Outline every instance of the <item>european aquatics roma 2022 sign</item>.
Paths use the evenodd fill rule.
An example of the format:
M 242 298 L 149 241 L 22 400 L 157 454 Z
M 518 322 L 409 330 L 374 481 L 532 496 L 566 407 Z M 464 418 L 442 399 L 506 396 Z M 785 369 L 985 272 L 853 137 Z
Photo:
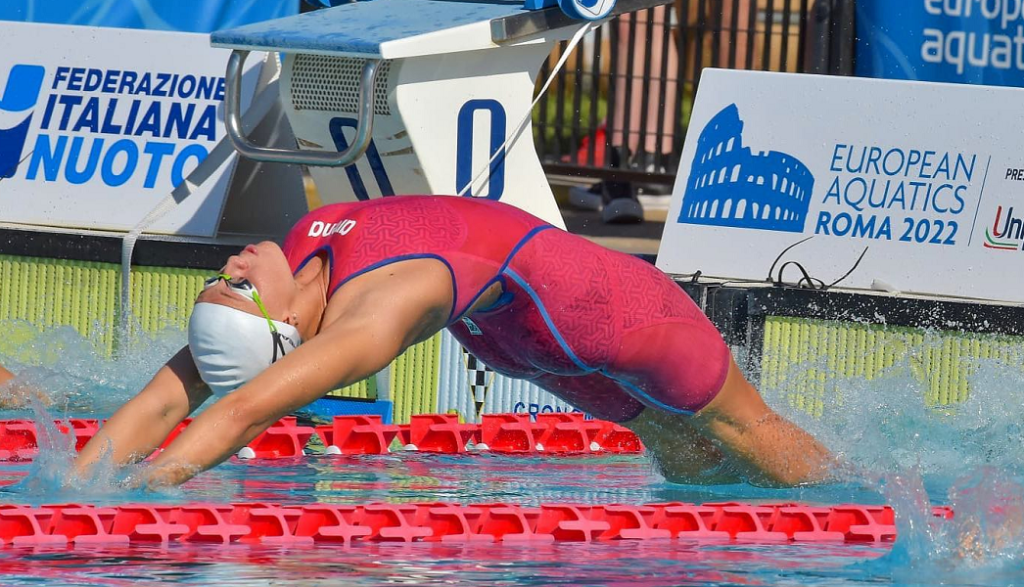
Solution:
M 1024 112 L 1016 106 L 1024 97 L 1021 89 L 791 74 L 706 70 L 695 102 L 657 265 L 668 272 L 764 282 L 772 264 L 785 248 L 811 237 L 785 254 L 784 260 L 798 260 L 812 276 L 828 283 L 845 274 L 864 255 L 856 270 L 842 282 L 844 287 L 867 289 L 880 284 L 905 292 L 1024 302 L 1024 199 Z

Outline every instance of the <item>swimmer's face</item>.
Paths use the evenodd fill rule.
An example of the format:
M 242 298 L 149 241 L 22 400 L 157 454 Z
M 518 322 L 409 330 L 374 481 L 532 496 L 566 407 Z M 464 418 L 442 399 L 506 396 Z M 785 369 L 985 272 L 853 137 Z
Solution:
M 260 243 L 247 245 L 239 254 L 230 257 L 222 268 L 221 273 L 228 275 L 234 280 L 246 279 L 256 288 L 270 316 L 278 321 L 289 322 L 290 308 L 297 293 L 298 287 L 284 253 L 278 245 L 270 241 L 265 241 Z M 196 302 L 217 303 L 242 310 L 257 316 L 263 315 L 254 301 L 236 293 L 222 280 L 202 292 Z

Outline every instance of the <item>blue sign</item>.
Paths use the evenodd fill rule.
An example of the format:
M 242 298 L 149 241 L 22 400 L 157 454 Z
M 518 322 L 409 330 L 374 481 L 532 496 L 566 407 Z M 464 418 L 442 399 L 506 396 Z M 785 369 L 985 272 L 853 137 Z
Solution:
M 678 221 L 680 223 L 803 233 L 815 180 L 807 166 L 791 155 L 774 151 L 754 153 L 743 142 L 743 124 L 736 104 L 731 104 L 714 116 L 700 134 L 690 172 Z
M 1024 0 L 857 0 L 857 33 L 856 74 L 867 77 L 1012 86 L 1024 86 Z
M 86 2 L 79 0 L 3 0 L 0 4 L 0 20 L 41 23 L 206 33 L 222 28 L 235 27 L 296 14 L 299 8 L 297 0 L 93 0 Z
M 458 116 L 456 166 L 456 182 L 455 193 L 460 194 L 473 179 L 473 174 L 480 166 L 473 163 L 473 144 L 475 129 L 475 112 L 485 112 L 489 114 L 490 124 L 488 157 L 489 161 L 488 191 L 487 198 L 493 200 L 499 200 L 503 194 L 505 185 L 505 155 L 504 144 L 507 131 L 507 118 L 505 110 L 498 101 L 487 99 L 468 100 L 460 110 Z M 469 192 L 469 196 L 475 195 Z
M 394 196 L 395 192 L 375 143 L 371 138 L 365 153 L 365 157 L 370 166 L 379 191 L 382 196 Z M 349 149 L 350 145 L 344 133 L 345 128 L 351 129 L 354 135 L 358 127 L 358 121 L 352 118 L 344 117 L 335 117 L 329 123 L 329 130 L 338 152 L 343 152 Z M 363 201 L 370 199 L 370 197 L 360 172 L 355 164 L 350 164 L 344 168 L 357 199 Z
M 22 113 L 27 112 L 23 120 L 11 128 L 0 128 L 0 179 L 13 177 L 21 160 L 23 149 L 45 74 L 45 69 L 39 65 L 18 64 L 11 68 L 5 89 L 0 98 L 0 112 Z

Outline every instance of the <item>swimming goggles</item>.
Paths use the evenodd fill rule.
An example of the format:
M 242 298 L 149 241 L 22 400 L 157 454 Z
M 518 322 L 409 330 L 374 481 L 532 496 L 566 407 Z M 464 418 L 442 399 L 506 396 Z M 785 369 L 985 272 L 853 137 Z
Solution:
M 273 362 L 284 356 L 285 352 L 282 336 L 279 332 L 273 320 L 266 309 L 255 286 L 246 278 L 236 279 L 227 274 L 222 273 L 204 280 L 204 290 L 214 286 L 220 281 L 224 281 L 231 291 L 254 302 L 267 322 L 272 335 L 274 347 Z

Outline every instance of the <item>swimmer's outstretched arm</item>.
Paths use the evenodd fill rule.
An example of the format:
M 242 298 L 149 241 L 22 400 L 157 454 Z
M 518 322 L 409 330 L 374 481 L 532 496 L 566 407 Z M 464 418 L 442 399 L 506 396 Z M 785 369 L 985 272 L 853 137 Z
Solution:
M 9 371 L 0 364 L 0 385 L 14 378 L 14 374 Z
M 82 449 L 75 463 L 75 474 L 82 477 L 105 454 L 114 464 L 121 465 L 141 461 L 159 447 L 176 425 L 196 409 L 211 395 L 209 389 L 201 380 L 189 351 L 186 346 L 173 356 L 156 374 L 140 393 L 117 411 Z
M 445 326 L 451 306 L 450 278 L 445 268 L 438 263 L 438 271 L 408 270 L 398 265 L 369 272 L 343 286 L 330 300 L 336 312 L 318 334 L 239 389 L 220 399 L 203 413 L 152 462 L 145 481 L 151 487 L 177 485 L 227 459 L 277 420 L 321 397 L 333 389 L 360 381 L 384 368 L 409 346 L 431 336 Z M 446 288 L 436 287 L 441 278 Z

